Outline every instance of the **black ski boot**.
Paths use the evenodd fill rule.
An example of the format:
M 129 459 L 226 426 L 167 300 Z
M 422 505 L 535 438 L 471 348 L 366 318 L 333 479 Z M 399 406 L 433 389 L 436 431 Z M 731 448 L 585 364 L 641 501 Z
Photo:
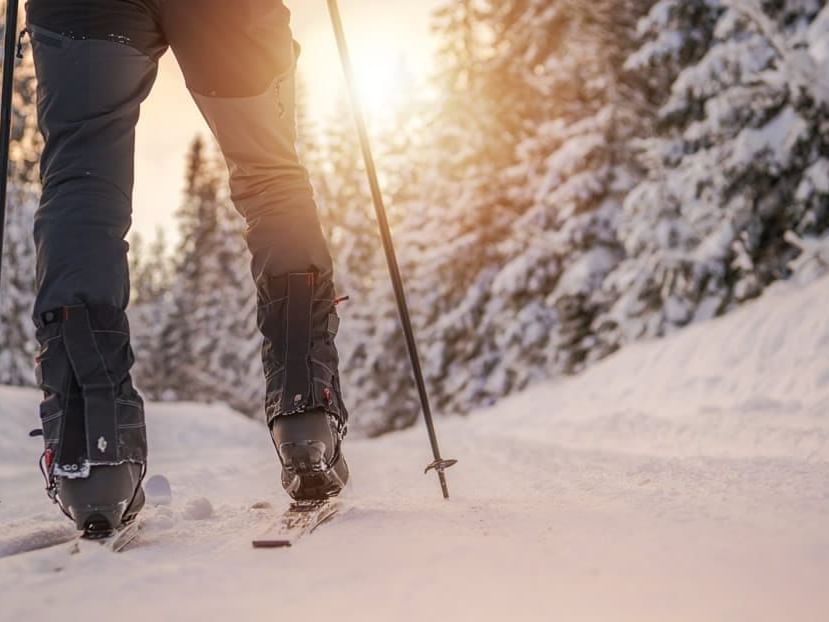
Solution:
M 121 309 L 102 305 L 91 306 L 77 305 L 46 312 L 36 318 L 41 349 L 37 358 L 39 384 L 45 395 L 40 407 L 41 431 L 45 446 L 41 464 L 49 495 L 88 537 L 104 537 L 122 525 L 133 520 L 145 503 L 141 482 L 145 470 L 147 450 L 143 401 L 133 386 L 129 373 L 134 359 L 129 342 L 129 328 L 126 316 Z
M 272 437 L 282 465 L 282 486 L 294 500 L 321 500 L 338 495 L 345 486 L 349 477 L 349 470 L 341 449 L 342 440 L 337 423 L 327 412 L 316 411 L 278 417 L 274 421 L 271 428 Z
M 82 530 L 89 538 L 106 537 L 119 527 L 133 521 L 144 505 L 145 499 L 141 483 L 143 467 L 134 463 L 124 463 L 119 465 L 102 465 L 91 467 L 89 477 L 72 479 L 64 477 L 57 478 L 55 483 L 57 500 L 74 521 L 78 530 Z

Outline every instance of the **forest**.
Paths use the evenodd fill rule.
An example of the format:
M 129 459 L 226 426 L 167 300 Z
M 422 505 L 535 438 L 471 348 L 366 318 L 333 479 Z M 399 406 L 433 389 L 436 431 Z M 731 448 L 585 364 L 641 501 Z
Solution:
M 684 326 L 728 313 L 794 273 L 810 278 L 829 270 L 829 8 L 820 0 L 554 0 L 450 0 L 433 14 L 433 27 L 441 46 L 430 89 L 401 89 L 394 118 L 371 125 L 381 175 L 433 404 L 440 414 L 464 414 L 543 380 L 576 373 L 634 341 L 665 336 Z M 195 138 L 183 168 L 187 188 L 177 210 L 178 231 L 130 237 L 133 286 L 130 319 L 133 326 L 137 384 L 148 399 L 223 403 L 258 418 L 263 400 L 254 285 L 250 279 L 243 221 L 232 208 L 220 155 L 210 140 Z M 336 264 L 342 326 L 339 342 L 344 390 L 355 430 L 370 437 L 414 424 L 419 411 L 354 130 L 343 99 L 342 110 L 327 123 L 316 123 L 299 109 L 299 147 L 315 187 L 320 213 Z M 36 350 L 30 318 L 36 266 L 30 232 L 39 194 L 37 163 L 40 147 L 34 111 L 36 84 L 29 54 L 17 69 L 12 170 L 0 313 L 0 384 L 33 385 L 32 360 Z

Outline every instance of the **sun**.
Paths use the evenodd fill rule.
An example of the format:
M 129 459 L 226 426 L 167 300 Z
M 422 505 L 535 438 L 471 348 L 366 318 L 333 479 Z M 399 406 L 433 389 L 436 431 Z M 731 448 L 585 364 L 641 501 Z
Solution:
M 381 53 L 374 50 L 356 50 L 354 56 L 354 68 L 358 93 L 362 104 L 365 108 L 368 115 L 375 118 L 389 118 L 397 112 L 410 94 L 411 81 L 402 52 L 393 50 Z
M 391 22 L 368 14 L 362 20 L 353 15 L 347 24 L 348 46 L 358 94 L 368 117 L 374 122 L 393 121 L 418 96 L 432 71 L 435 57 L 429 32 L 424 28 L 405 27 L 397 17 Z M 323 124 L 342 114 L 342 105 L 347 96 L 338 48 L 326 15 L 321 12 L 319 21 L 304 29 L 301 35 L 302 53 L 299 66 L 308 90 L 308 116 Z

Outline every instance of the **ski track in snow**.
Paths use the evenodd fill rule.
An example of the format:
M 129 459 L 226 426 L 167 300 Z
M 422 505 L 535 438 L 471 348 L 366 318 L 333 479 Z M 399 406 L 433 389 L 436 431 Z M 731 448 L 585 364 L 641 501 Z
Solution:
M 661 341 L 633 345 L 578 377 L 535 387 L 471 417 L 440 420 L 439 427 L 446 456 L 461 460 L 448 474 L 453 500 L 443 502 L 434 476 L 421 475 L 429 456 L 421 427 L 377 440 L 348 440 L 347 451 L 354 479 L 342 514 L 290 550 L 252 550 L 250 542 L 286 507 L 273 450 L 261 424 L 240 417 L 222 406 L 149 404 L 151 474 L 164 473 L 173 483 L 173 505 L 148 509 L 140 542 L 120 555 L 93 549 L 72 557 L 64 545 L 27 552 L 20 551 L 72 537 L 72 528 L 47 501 L 36 465 L 42 441 L 25 436 L 36 423 L 36 392 L 0 387 L 0 621 L 74 619 L 92 614 L 121 621 L 172 620 L 427 620 L 774 621 L 826 621 L 829 614 L 829 278 L 800 289 L 780 284 L 758 301 L 722 319 L 695 326 Z

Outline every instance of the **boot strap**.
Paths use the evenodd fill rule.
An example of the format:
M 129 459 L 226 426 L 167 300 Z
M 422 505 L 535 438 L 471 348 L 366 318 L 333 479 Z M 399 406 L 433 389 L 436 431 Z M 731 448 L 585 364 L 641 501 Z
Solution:
M 117 380 L 113 378 L 104 358 L 96 341 L 87 307 L 81 305 L 65 307 L 59 310 L 59 318 L 64 346 L 76 379 L 83 395 L 87 450 L 87 457 L 94 462 L 115 463 L 118 459 L 117 411 L 116 400 L 118 389 Z
M 282 413 L 294 412 L 303 407 L 312 399 L 313 383 L 310 357 L 311 351 L 312 323 L 312 308 L 315 276 L 312 272 L 288 275 L 287 292 L 287 323 L 285 357 L 285 382 L 281 408 Z

